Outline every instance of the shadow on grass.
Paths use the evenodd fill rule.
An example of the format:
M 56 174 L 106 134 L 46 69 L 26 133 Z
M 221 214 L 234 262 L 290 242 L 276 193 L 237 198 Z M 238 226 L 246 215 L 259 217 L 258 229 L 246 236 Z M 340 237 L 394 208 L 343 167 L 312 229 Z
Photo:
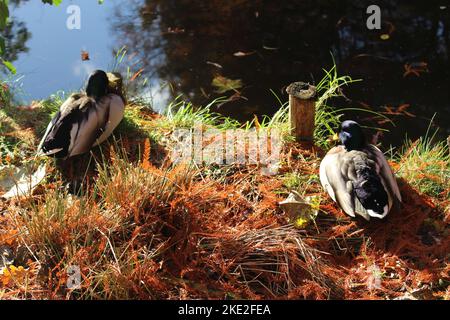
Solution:
M 376 220 L 370 223 L 366 228 L 366 234 L 370 236 L 376 248 L 386 251 L 403 258 L 407 260 L 417 269 L 431 268 L 438 268 L 442 264 L 450 250 L 450 239 L 444 235 L 445 228 L 445 224 L 442 217 L 444 213 L 432 202 L 430 197 L 420 194 L 405 181 L 401 180 L 399 186 L 403 197 L 402 209 L 391 212 L 385 220 Z
M 447 255 L 450 250 L 450 239 L 447 235 L 448 231 L 444 217 L 444 213 L 435 205 L 430 197 L 419 193 L 404 180 L 400 178 L 399 185 L 402 196 L 402 205 L 400 209 L 394 210 L 383 220 L 373 219 L 369 222 L 359 217 L 355 219 L 346 216 L 333 205 L 327 205 L 328 211 L 333 213 L 333 218 L 323 216 L 319 217 L 321 240 L 316 244 L 320 249 L 332 254 L 329 258 L 338 269 L 345 270 L 345 276 L 341 279 L 336 279 L 345 287 L 345 299 L 361 298 L 374 299 L 399 297 L 407 292 L 418 291 L 422 293 L 415 298 L 424 299 L 435 299 L 445 297 L 445 288 L 449 283 Z M 378 279 L 378 285 L 375 289 L 370 282 Z

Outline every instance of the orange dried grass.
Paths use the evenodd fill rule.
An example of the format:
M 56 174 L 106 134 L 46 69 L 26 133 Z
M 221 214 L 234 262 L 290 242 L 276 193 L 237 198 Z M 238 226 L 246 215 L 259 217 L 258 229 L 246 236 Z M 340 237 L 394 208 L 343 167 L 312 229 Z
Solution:
M 278 177 L 264 177 L 256 175 L 253 167 L 237 168 L 231 174 L 220 180 L 197 176 L 186 179 L 189 168 L 185 165 L 162 167 L 155 165 L 153 151 L 157 148 L 148 139 L 143 142 L 143 156 L 138 168 L 126 165 L 127 170 L 140 170 L 138 176 L 166 177 L 167 181 L 176 187 L 169 197 L 163 198 L 152 192 L 131 193 L 132 185 L 140 181 L 126 181 L 131 171 L 119 170 L 112 174 L 104 187 L 111 188 L 112 199 L 90 199 L 90 215 L 79 217 L 80 201 L 75 201 L 66 207 L 64 223 L 43 219 L 37 226 L 48 231 L 48 240 L 59 248 L 51 260 L 42 253 L 38 257 L 47 267 L 47 281 L 34 279 L 33 288 L 41 291 L 32 297 L 59 298 L 133 298 L 140 299 L 223 298 L 227 297 L 257 299 L 261 298 L 320 299 L 334 298 L 371 299 L 394 298 L 425 284 L 436 284 L 440 279 L 449 280 L 449 265 L 446 259 L 449 249 L 449 240 L 443 236 L 448 224 L 434 203 L 405 184 L 400 184 L 405 203 L 401 211 L 390 214 L 386 220 L 368 222 L 347 218 L 324 194 L 319 185 L 313 184 L 307 190 L 308 194 L 323 195 L 316 226 L 301 231 L 287 225 L 286 219 L 278 207 L 282 183 Z M 295 144 L 286 146 L 282 156 L 285 164 L 279 172 L 299 172 L 304 175 L 317 174 L 320 149 L 309 150 Z M 78 297 L 64 289 L 66 278 L 65 268 L 68 263 L 80 265 L 84 282 Z M 0 224 L 10 231 L 22 229 L 29 223 L 17 216 L 8 215 Z M 40 237 L 16 236 L 17 243 L 31 243 L 34 249 L 43 245 Z M 434 230 L 430 236 L 423 229 L 428 219 L 445 224 L 442 231 Z M 74 235 L 90 234 L 91 240 L 88 245 L 78 241 L 73 250 L 65 244 L 74 240 Z M 112 148 L 108 154 L 113 167 L 119 168 L 121 163 L 120 155 Z M 373 276 L 372 267 L 376 267 L 382 275 L 378 286 L 370 286 Z M 448 290 L 437 288 L 433 293 L 435 298 L 448 297 Z M 9 288 L 8 296 L 15 297 L 20 296 L 18 288 Z M 103 213 L 105 208 L 116 212 L 117 220 Z M 126 150 L 137 150 L 130 145 Z M 434 242 L 428 245 L 424 239 Z

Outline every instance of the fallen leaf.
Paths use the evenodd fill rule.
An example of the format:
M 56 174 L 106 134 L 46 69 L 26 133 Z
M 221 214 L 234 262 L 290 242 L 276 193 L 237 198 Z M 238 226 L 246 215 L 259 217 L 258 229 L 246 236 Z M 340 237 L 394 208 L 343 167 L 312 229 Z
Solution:
M 233 55 L 237 57 L 243 57 L 255 54 L 256 53 L 255 51 L 247 52 L 237 51 L 239 52 L 235 52 Z
M 236 91 L 241 88 L 242 88 L 243 84 L 242 85 L 242 80 L 238 79 L 233 80 L 222 76 L 216 76 L 213 80 L 211 85 L 217 88 L 216 92 L 221 94 L 231 90 Z
M 265 46 L 264 44 L 263 49 L 273 51 L 280 49 L 276 47 Z
M 401 105 L 396 109 L 401 112 L 402 111 L 403 111 L 408 108 L 409 108 L 410 104 L 403 104 Z
M 10 167 L 8 170 L 4 169 L 1 171 L 8 171 L 6 172 L 1 172 L 4 178 L 0 177 L 0 187 L 5 190 L 9 190 L 7 192 L 0 196 L 0 198 L 9 199 L 9 198 L 25 196 L 31 194 L 38 184 L 45 178 L 46 172 L 46 168 L 45 164 L 39 167 L 31 176 L 25 168 Z
M 219 64 L 214 62 L 208 61 L 205 62 L 208 64 L 214 66 L 221 69 L 223 68 L 222 65 Z
M 304 197 L 297 192 L 293 190 L 284 201 L 279 202 L 279 204 L 282 209 L 297 228 L 303 228 L 310 222 L 314 221 L 318 213 L 319 209 L 320 201 L 319 197 L 314 196 L 310 196 Z
M 140 75 L 141 75 L 144 70 L 144 68 L 142 68 L 134 74 L 130 79 L 130 82 L 132 82 Z
M 394 107 L 386 106 L 382 107 L 387 111 L 382 112 L 383 114 L 392 115 L 406 115 L 410 117 L 416 117 L 415 115 L 405 110 L 410 107 L 410 104 L 402 104 L 396 108 Z
M 22 283 L 25 279 L 29 270 L 26 269 L 22 266 L 17 267 L 13 265 L 8 266 L 10 267 L 4 267 L 0 276 L 0 279 L 3 285 L 6 286 L 14 282 L 15 283 Z
M 415 62 L 411 63 L 408 63 L 404 64 L 404 67 L 405 71 L 403 75 L 403 77 L 405 77 L 411 74 L 415 75 L 415 76 L 419 77 L 421 73 L 425 73 L 429 72 L 428 68 L 428 64 L 425 62 Z
M 166 34 L 181 34 L 185 32 L 185 29 L 184 28 L 174 27 L 176 28 L 168 27 Z
M 82 52 L 81 50 L 81 60 L 84 61 L 89 61 L 90 59 L 89 54 L 88 52 L 83 50 Z

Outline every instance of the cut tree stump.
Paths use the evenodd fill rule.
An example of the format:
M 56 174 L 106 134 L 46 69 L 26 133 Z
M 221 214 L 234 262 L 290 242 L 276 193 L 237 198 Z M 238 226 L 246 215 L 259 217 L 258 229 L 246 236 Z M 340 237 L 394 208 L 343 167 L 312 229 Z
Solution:
M 289 85 L 286 90 L 289 95 L 289 113 L 291 129 L 291 133 L 295 138 L 297 142 L 313 142 L 314 131 L 315 127 L 315 114 L 316 92 L 316 87 L 304 82 L 296 82 Z

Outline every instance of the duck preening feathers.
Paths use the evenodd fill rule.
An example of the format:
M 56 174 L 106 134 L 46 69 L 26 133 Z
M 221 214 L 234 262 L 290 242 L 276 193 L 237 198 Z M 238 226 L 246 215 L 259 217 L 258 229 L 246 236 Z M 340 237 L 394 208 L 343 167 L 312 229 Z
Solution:
M 107 139 L 123 118 L 125 105 L 125 100 L 122 94 L 122 89 L 116 87 L 121 86 L 121 79 L 119 74 L 107 74 L 103 71 L 97 70 L 90 75 L 85 93 L 80 93 L 72 94 L 61 106 L 58 112 L 49 124 L 42 140 L 38 148 L 40 154 L 63 159 L 88 152 L 92 147 L 101 143 Z M 111 79 L 114 79 L 114 84 L 111 86 Z
M 401 202 L 401 195 L 394 175 L 383 153 L 375 146 L 367 143 L 360 125 L 354 121 L 349 120 L 342 123 L 339 137 L 342 144 L 331 149 L 322 160 L 320 167 L 320 180 L 323 187 L 330 196 L 341 208 L 347 214 L 353 217 L 358 214 L 368 220 L 372 217 L 381 219 L 385 217 L 394 205 Z

